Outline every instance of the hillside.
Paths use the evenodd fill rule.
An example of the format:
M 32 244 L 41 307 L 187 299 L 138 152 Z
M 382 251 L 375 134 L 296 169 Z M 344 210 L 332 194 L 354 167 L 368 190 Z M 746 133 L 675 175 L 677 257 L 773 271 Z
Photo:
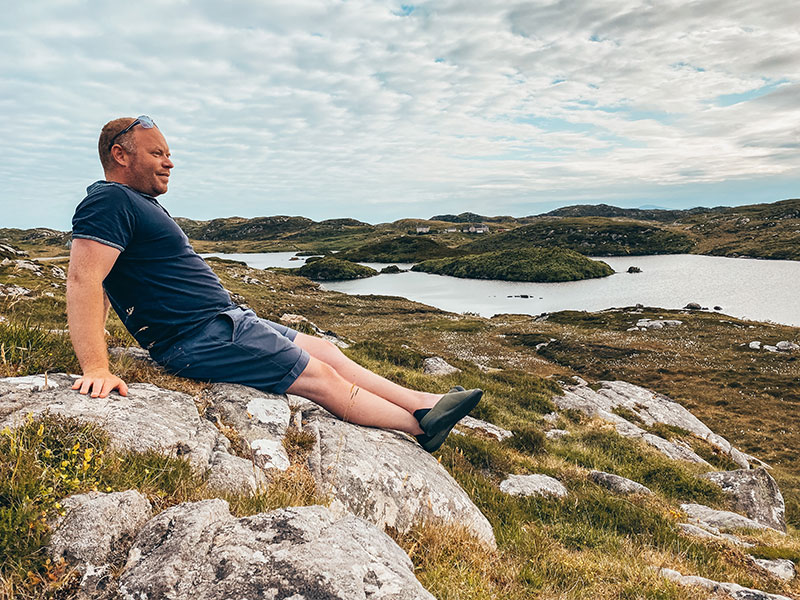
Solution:
M 761 258 L 792 260 L 800 260 L 800 199 L 791 199 L 769 204 L 758 204 L 724 209 L 709 214 L 688 216 L 682 219 L 683 229 L 698 241 L 694 253 L 722 256 L 745 256 Z
M 575 205 L 561 208 L 545 213 L 540 216 L 569 217 L 613 217 L 647 221 L 672 222 L 691 215 L 704 214 L 724 210 L 720 208 L 714 209 L 699 207 L 686 210 L 646 209 L 639 209 L 621 208 L 605 204 L 596 205 Z
M 435 219 L 405 219 L 374 225 L 353 219 L 333 219 L 319 222 L 303 217 L 277 216 L 248 219 L 237 217 L 200 221 L 183 218 L 176 219 L 199 252 L 248 252 L 297 251 L 319 253 L 354 250 L 407 235 L 416 236 L 418 226 L 431 228 L 424 236 L 439 245 L 430 245 L 431 251 L 441 252 L 441 247 L 458 248 L 461 253 L 470 254 L 534 246 L 567 248 L 583 254 L 600 256 L 683 253 L 793 260 L 800 260 L 800 198 L 776 202 L 738 207 L 697 208 L 688 210 L 624 209 L 606 205 L 565 207 L 538 217 L 488 217 L 471 213 L 456 215 L 437 215 Z M 51 256 L 67 254 L 70 233 L 41 228 L 22 230 L 0 228 L 0 243 L 16 244 L 30 251 L 32 256 Z M 489 233 L 479 235 L 447 230 L 466 222 L 489 223 Z M 438 257 L 442 254 L 426 255 L 421 251 L 409 254 L 416 260 Z M 387 252 L 391 260 L 402 260 Z
M 458 250 L 441 244 L 426 236 L 402 236 L 369 243 L 351 250 L 342 251 L 337 257 L 352 261 L 367 262 L 418 262 L 429 259 L 460 255 Z
M 249 219 L 239 217 L 221 218 L 208 221 L 196 221 L 179 217 L 175 219 L 187 235 L 192 239 L 212 241 L 231 240 L 255 240 L 270 239 L 283 236 L 306 229 L 314 222 L 304 217 L 273 216 L 271 217 L 260 217 Z
M 536 282 L 553 282 L 574 281 L 611 275 L 615 272 L 605 263 L 589 259 L 576 252 L 559 248 L 521 248 L 453 258 L 427 260 L 415 265 L 411 270 L 462 278 Z

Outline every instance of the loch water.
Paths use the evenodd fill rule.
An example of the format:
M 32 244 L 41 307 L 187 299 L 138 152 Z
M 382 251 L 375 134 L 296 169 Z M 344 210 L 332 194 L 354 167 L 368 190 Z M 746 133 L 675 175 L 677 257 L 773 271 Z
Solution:
M 800 261 L 783 261 L 689 255 L 598 257 L 617 272 L 609 277 L 565 283 L 536 283 L 467 279 L 413 272 L 380 275 L 362 280 L 325 282 L 322 288 L 350 294 L 372 294 L 400 296 L 445 310 L 460 313 L 468 312 L 488 316 L 505 313 L 538 314 L 563 310 L 582 310 L 593 311 L 639 304 L 679 310 L 692 301 L 710 309 L 719 306 L 722 313 L 741 318 L 800 326 Z M 303 266 L 303 259 L 292 261 L 293 252 L 253 254 L 216 254 L 210 255 L 242 261 L 255 268 Z M 363 263 L 379 270 L 388 263 Z M 640 268 L 642 273 L 631 274 L 626 270 L 632 266 Z M 407 270 L 411 264 L 390 263 Z

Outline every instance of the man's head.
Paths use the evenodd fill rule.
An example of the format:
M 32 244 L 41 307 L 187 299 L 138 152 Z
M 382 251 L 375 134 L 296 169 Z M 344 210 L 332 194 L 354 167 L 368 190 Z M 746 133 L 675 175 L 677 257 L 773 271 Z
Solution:
M 124 184 L 148 195 L 156 196 L 167 192 L 169 174 L 174 165 L 170 159 L 170 152 L 166 141 L 158 128 L 147 118 L 121 118 L 109 122 L 103 127 L 98 144 L 98 149 L 106 180 Z

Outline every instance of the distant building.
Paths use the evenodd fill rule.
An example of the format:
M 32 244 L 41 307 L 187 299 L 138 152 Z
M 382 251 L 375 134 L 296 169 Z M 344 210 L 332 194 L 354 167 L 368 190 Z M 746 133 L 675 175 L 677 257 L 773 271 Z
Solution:
M 457 232 L 460 230 L 456 227 L 452 227 L 445 229 L 446 234 L 447 233 L 452 233 Z
M 430 233 L 430 227 L 428 226 L 417 226 L 416 229 L 416 233 L 420 234 L 421 233 Z
M 472 225 L 467 229 L 462 230 L 468 233 L 479 233 L 477 234 L 489 233 L 489 229 L 487 225 L 483 224 L 477 226 Z

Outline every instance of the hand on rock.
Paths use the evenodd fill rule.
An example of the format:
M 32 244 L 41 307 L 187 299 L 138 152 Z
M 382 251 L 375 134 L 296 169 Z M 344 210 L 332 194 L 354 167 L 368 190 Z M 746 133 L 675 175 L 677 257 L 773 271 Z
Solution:
M 107 369 L 99 369 L 86 372 L 73 384 L 72 389 L 77 390 L 83 395 L 89 393 L 91 397 L 98 397 L 103 398 L 107 397 L 110 392 L 117 389 L 120 395 L 127 396 L 128 392 L 128 388 L 125 382 L 118 377 L 114 375 Z

